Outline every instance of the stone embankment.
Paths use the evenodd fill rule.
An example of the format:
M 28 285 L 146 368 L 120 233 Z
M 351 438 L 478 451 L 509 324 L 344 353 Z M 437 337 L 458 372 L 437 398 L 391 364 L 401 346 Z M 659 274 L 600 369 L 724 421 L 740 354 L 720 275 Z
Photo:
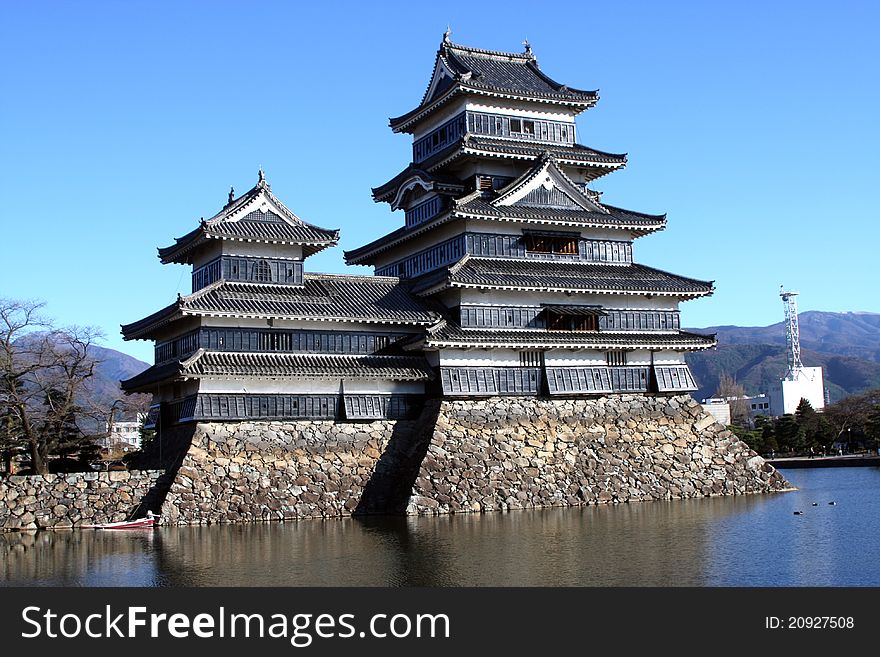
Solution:
M 12 476 L 0 479 L 0 530 L 39 529 L 67 529 L 84 524 L 94 524 L 124 520 L 133 514 L 149 491 L 153 489 L 163 471 L 112 471 L 24 476 Z
M 197 425 L 192 444 L 171 486 L 162 509 L 163 522 L 182 524 L 242 522 L 350 515 L 373 499 L 372 507 L 388 511 L 386 496 L 394 494 L 392 483 L 401 475 L 402 458 L 396 458 L 390 467 L 387 458 L 380 464 L 383 454 L 397 451 L 389 443 L 427 442 L 434 421 L 426 422 L 423 414 L 421 420 L 384 420 L 360 423 L 324 421 L 215 423 Z
M 165 476 L 158 470 L 8 478 L 0 482 L 0 526 L 9 529 L 46 527 L 58 528 L 123 519 L 148 495 L 150 510 L 159 511 L 166 524 L 212 524 L 343 516 L 366 513 L 443 514 L 774 492 L 791 488 L 786 479 L 686 395 L 676 397 L 625 395 L 590 399 L 495 398 L 487 400 L 430 400 L 417 420 L 354 422 L 310 421 L 217 423 L 199 424 L 181 433 Z
M 771 492 L 790 489 L 790 485 L 777 471 L 706 412 L 690 396 L 664 397 L 625 395 L 620 397 L 576 400 L 549 400 L 514 398 L 444 402 L 431 441 L 414 486 L 407 512 L 422 514 L 517 509 Z

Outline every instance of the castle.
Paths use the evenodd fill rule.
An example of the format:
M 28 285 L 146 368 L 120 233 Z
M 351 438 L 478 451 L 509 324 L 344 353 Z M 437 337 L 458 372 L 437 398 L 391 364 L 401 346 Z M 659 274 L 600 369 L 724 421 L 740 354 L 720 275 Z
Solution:
M 159 252 L 160 261 L 192 266 L 192 292 L 148 317 L 122 327 L 124 338 L 155 340 L 155 365 L 121 384 L 125 391 L 153 394 L 147 426 L 157 429 L 163 478 L 150 502 L 168 523 L 244 522 L 380 512 L 451 513 L 764 492 L 787 489 L 789 483 L 685 394 L 696 388 L 683 354 L 714 346 L 715 338 L 681 331 L 679 303 L 712 294 L 713 284 L 636 263 L 635 241 L 665 228 L 667 217 L 626 210 L 603 201 L 593 182 L 626 165 L 626 157 L 578 144 L 575 117 L 597 103 L 599 94 L 556 83 L 541 70 L 527 42 L 523 53 L 496 52 L 453 44 L 446 33 L 437 53 L 428 88 L 417 108 L 390 121 L 391 130 L 413 136 L 412 161 L 393 179 L 373 190 L 373 199 L 403 213 L 403 226 L 345 254 L 347 264 L 374 266 L 374 275 L 313 274 L 305 270 L 306 257 L 336 244 L 340 233 L 305 222 L 274 195 L 261 169 L 255 187 L 229 199 L 218 212 Z
M 192 293 L 146 318 L 121 328 L 125 339 L 155 339 L 155 365 L 122 385 L 127 392 L 152 392 L 155 401 L 148 426 L 217 420 L 288 419 L 402 419 L 415 415 L 425 397 L 557 396 L 685 392 L 696 388 L 683 356 L 686 351 L 712 347 L 715 339 L 680 330 L 679 302 L 711 294 L 713 285 L 635 263 L 634 241 L 664 228 L 667 218 L 606 205 L 591 185 L 602 176 L 625 166 L 626 156 L 598 151 L 578 143 L 575 116 L 597 104 L 598 94 L 561 85 L 543 74 L 529 45 L 521 55 L 453 45 L 445 34 L 427 90 L 417 108 L 389 122 L 393 131 L 413 134 L 412 161 L 395 178 L 373 190 L 374 199 L 404 213 L 403 226 L 345 255 L 347 264 L 374 266 L 375 277 L 305 273 L 305 258 L 336 243 L 340 234 L 302 221 L 273 194 L 261 170 L 256 186 L 236 199 L 232 191 L 225 207 L 159 253 L 161 262 L 192 265 Z

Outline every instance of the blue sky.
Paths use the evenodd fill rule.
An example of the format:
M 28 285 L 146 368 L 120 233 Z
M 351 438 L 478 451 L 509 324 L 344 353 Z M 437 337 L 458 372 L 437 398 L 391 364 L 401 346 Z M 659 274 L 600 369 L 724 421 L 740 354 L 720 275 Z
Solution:
M 667 231 L 636 241 L 638 262 L 717 283 L 715 296 L 682 304 L 684 325 L 766 325 L 782 319 L 779 284 L 800 290 L 800 309 L 880 312 L 876 267 L 880 218 L 874 202 L 880 168 L 879 2 L 712 2 L 434 3 L 160 2 L 3 2 L 1 27 L 0 178 L 3 264 L 0 297 L 45 299 L 48 313 L 60 323 L 102 327 L 107 345 L 148 361 L 153 351 L 149 342 L 123 343 L 117 328 L 159 309 L 190 289 L 188 268 L 158 263 L 155 252 L 221 208 L 231 185 L 240 193 L 252 186 L 261 165 L 276 194 L 305 221 L 343 230 L 340 245 L 306 261 L 309 271 L 343 272 L 342 253 L 397 227 L 403 219 L 371 201 L 370 189 L 391 178 L 410 161 L 409 137 L 391 133 L 386 120 L 412 109 L 421 99 L 443 31 L 449 24 L 455 43 L 520 52 L 527 37 L 545 73 L 571 87 L 600 89 L 601 102 L 578 118 L 579 142 L 603 150 L 629 153 L 628 166 L 594 183 L 610 204 L 669 216 Z

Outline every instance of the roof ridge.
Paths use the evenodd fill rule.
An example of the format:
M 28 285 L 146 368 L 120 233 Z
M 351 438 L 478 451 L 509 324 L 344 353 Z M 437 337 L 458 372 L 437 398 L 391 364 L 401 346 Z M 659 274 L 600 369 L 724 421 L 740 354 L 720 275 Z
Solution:
M 304 278 L 319 279 L 323 278 L 336 279 L 344 279 L 361 281 L 394 282 L 400 282 L 399 277 L 387 276 L 380 276 L 365 274 L 334 273 L 330 272 L 304 272 Z
M 201 347 L 193 353 L 190 357 L 180 362 L 181 371 L 189 367 L 190 367 L 203 357 L 208 351 L 203 347 Z
M 450 42 L 452 41 L 443 41 L 440 51 L 450 50 L 452 51 L 459 50 L 480 56 L 484 56 L 489 59 L 497 57 L 506 60 L 521 60 L 525 62 L 535 62 L 537 69 L 537 59 L 533 54 L 527 53 L 515 53 L 504 51 L 486 49 Z

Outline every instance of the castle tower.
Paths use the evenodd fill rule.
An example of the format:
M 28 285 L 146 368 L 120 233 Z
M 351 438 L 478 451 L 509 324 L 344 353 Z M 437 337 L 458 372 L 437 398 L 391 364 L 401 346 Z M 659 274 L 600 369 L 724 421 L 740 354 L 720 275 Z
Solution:
M 496 52 L 453 44 L 446 33 L 440 46 L 427 90 L 417 108 L 390 120 L 392 131 L 413 135 L 412 162 L 391 180 L 373 190 L 374 199 L 404 213 L 403 226 L 345 255 L 348 264 L 373 265 L 376 275 L 392 275 L 408 281 L 413 292 L 446 308 L 445 320 L 405 347 L 423 353 L 439 371 L 444 396 L 557 395 L 690 391 L 696 388 L 683 353 L 714 346 L 715 338 L 681 331 L 678 305 L 682 301 L 712 294 L 713 283 L 684 277 L 635 263 L 633 253 L 635 240 L 665 228 L 666 217 L 627 210 L 602 202 L 600 193 L 590 187 L 599 178 L 626 165 L 626 155 L 602 152 L 577 143 L 576 117 L 599 101 L 597 92 L 572 88 L 552 80 L 541 70 L 528 42 L 523 53 Z
M 138 321 L 121 327 L 124 338 L 155 340 L 155 364 L 144 372 L 122 383 L 123 391 L 153 394 L 154 404 L 145 427 L 167 427 L 194 421 L 403 418 L 418 410 L 432 371 L 421 355 L 401 353 L 394 344 L 438 320 L 438 315 L 405 292 L 394 278 L 304 273 L 305 258 L 337 243 L 339 233 L 306 223 L 289 210 L 272 192 L 261 170 L 256 186 L 237 198 L 230 190 L 228 201 L 218 213 L 158 253 L 160 262 L 192 265 L 192 293 Z

